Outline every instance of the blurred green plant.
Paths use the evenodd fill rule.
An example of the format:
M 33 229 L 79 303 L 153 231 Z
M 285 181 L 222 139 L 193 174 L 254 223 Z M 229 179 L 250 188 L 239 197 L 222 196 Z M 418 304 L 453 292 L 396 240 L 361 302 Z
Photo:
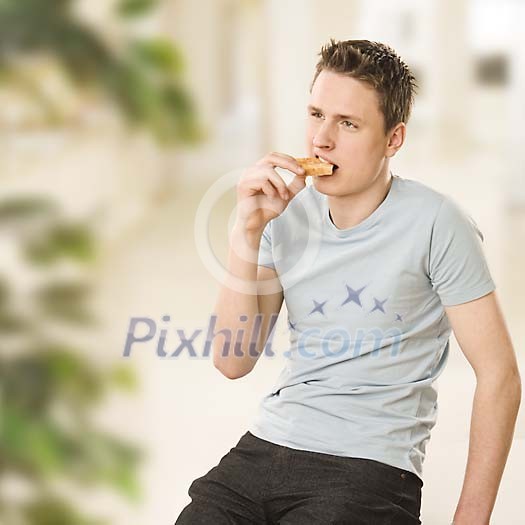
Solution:
M 0 200 L 0 243 L 15 241 L 17 254 L 32 276 L 38 275 L 30 292 L 30 303 L 20 308 L 20 291 L 0 266 L 0 523 L 11 525 L 103 525 L 108 520 L 90 516 L 60 489 L 61 483 L 94 488 L 104 483 L 132 500 L 139 497 L 136 469 L 142 453 L 136 447 L 99 428 L 93 421 L 93 411 L 113 388 L 132 390 L 137 380 L 128 367 L 99 367 L 88 356 L 87 349 L 74 342 L 71 330 L 93 327 L 97 321 L 89 307 L 91 284 L 86 278 L 59 277 L 62 264 L 88 269 L 97 257 L 96 240 L 87 225 L 64 220 L 55 201 L 37 197 L 19 197 Z M 165 38 L 108 40 L 100 30 L 79 20 L 75 0 L 0 0 L 0 88 L 9 87 L 40 107 L 49 124 L 62 124 L 62 113 L 56 104 L 67 105 L 65 99 L 53 100 L 43 85 L 42 68 L 34 70 L 24 66 L 33 59 L 50 58 L 52 67 L 57 66 L 80 97 L 95 94 L 110 99 L 131 125 L 148 129 L 160 144 L 193 143 L 205 138 L 192 98 L 184 85 L 185 63 L 179 49 Z M 158 0 L 121 0 L 113 2 L 115 15 L 123 21 L 144 16 L 158 4 Z M 22 495 L 12 495 L 23 486 Z
M 158 0 L 120 0 L 117 5 L 117 12 L 123 16 L 127 16 L 131 17 L 136 16 L 140 16 L 147 12 L 158 4 Z
M 94 88 L 114 100 L 122 113 L 132 125 L 144 126 L 151 131 L 160 143 L 167 144 L 178 142 L 189 144 L 198 142 L 206 136 L 199 122 L 193 100 L 183 83 L 184 61 L 180 51 L 170 42 L 164 38 L 136 39 L 110 46 L 100 33 L 80 20 L 74 9 L 76 1 L 72 0 L 0 0 L 0 83 L 12 83 L 46 108 L 51 121 L 56 118 L 56 113 L 38 87 L 39 78 L 33 78 L 20 72 L 19 64 L 24 57 L 48 55 L 56 59 L 76 87 L 81 90 Z M 116 4 L 115 13 L 122 18 L 142 16 L 159 3 L 154 0 L 122 0 Z
M 30 291 L 30 304 L 20 307 L 20 292 L 0 269 L 0 523 L 22 525 L 101 525 L 108 522 L 102 519 L 88 516 L 57 488 L 61 481 L 83 488 L 105 484 L 134 500 L 139 496 L 136 468 L 141 455 L 136 447 L 97 427 L 93 420 L 93 411 L 112 388 L 129 390 L 136 387 L 134 373 L 128 367 L 99 367 L 80 345 L 66 341 L 73 338 L 65 328 L 92 328 L 97 323 L 88 306 L 91 288 L 86 276 L 97 255 L 95 239 L 87 226 L 64 220 L 54 203 L 44 198 L 26 196 L 0 200 L 0 241 L 13 241 L 21 259 L 20 263 L 39 275 Z M 5 492 L 12 480 L 29 488 L 24 498 L 14 498 Z M 66 263 L 82 270 L 73 281 L 69 274 L 60 276 L 60 265 Z

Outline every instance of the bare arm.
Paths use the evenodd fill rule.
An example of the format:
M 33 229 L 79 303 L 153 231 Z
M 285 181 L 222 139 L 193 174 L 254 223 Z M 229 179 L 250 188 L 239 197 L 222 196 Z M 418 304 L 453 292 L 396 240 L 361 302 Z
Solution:
M 482 298 L 463 304 L 446 308 L 446 312 L 459 345 L 475 372 L 477 382 L 471 419 L 469 449 L 466 471 L 462 491 L 454 517 L 454 525 L 474 524 L 485 525 L 489 524 L 503 472 L 512 442 L 516 420 L 521 398 L 521 382 L 513 346 L 494 291 Z
M 284 211 L 291 201 L 305 186 L 305 171 L 292 156 L 276 153 L 270 153 L 245 172 L 237 185 L 237 215 L 235 224 L 231 234 L 228 261 L 228 274 L 221 288 L 215 308 L 216 324 L 217 330 L 223 330 L 231 335 L 229 349 L 223 337 L 214 339 L 213 354 L 215 367 L 227 377 L 233 379 L 239 378 L 249 373 L 253 368 L 263 349 L 274 325 L 283 301 L 283 292 L 276 271 L 258 265 L 258 257 L 260 242 L 265 226 Z M 273 168 L 277 166 L 284 168 L 297 174 L 288 186 Z M 236 340 L 242 329 L 243 337 Z
M 231 243 L 236 249 L 230 248 L 228 268 L 232 276 L 246 283 L 254 283 L 251 294 L 238 291 L 228 282 L 221 288 L 215 309 L 217 317 L 217 329 L 225 329 L 232 330 L 232 342 L 227 356 L 223 356 L 224 341 L 215 342 L 214 349 L 214 365 L 227 377 L 231 379 L 239 378 L 249 373 L 254 367 L 266 343 L 283 303 L 283 292 L 278 280 L 276 272 L 270 268 L 258 266 L 256 262 L 251 262 L 244 254 L 258 250 L 261 233 L 243 231 L 242 228 L 235 228 L 232 232 Z M 277 288 L 275 293 L 263 294 L 259 283 L 271 279 Z M 236 338 L 236 334 L 239 329 L 244 330 L 243 343 L 240 348 L 234 348 L 233 343 Z M 247 321 L 241 321 L 241 316 L 246 316 Z

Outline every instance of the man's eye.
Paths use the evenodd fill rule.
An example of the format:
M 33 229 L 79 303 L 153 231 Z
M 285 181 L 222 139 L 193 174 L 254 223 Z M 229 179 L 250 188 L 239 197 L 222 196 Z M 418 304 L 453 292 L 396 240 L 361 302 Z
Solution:
M 355 127 L 353 123 L 349 121 L 343 121 L 343 122 L 345 125 L 345 127 L 349 127 L 351 126 Z
M 318 112 L 311 112 L 311 115 L 315 117 L 322 115 Z

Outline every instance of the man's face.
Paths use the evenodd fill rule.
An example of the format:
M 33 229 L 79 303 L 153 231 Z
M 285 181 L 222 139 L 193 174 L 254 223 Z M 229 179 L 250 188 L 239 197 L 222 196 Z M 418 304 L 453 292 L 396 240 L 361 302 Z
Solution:
M 313 177 L 315 188 L 322 193 L 335 196 L 341 196 L 366 190 L 387 168 L 387 160 L 384 155 L 387 150 L 388 138 L 384 133 L 384 117 L 380 110 L 378 97 L 374 89 L 364 82 L 329 71 L 323 70 L 317 78 L 312 89 L 307 110 L 307 119 L 306 134 L 308 155 L 312 157 L 319 156 L 338 166 L 331 176 Z

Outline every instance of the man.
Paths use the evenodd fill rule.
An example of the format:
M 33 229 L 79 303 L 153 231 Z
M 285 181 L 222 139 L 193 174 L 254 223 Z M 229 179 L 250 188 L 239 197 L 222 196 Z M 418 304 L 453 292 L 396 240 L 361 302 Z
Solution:
M 179 517 L 177 524 L 265 523 L 296 524 L 413 524 L 420 523 L 422 468 L 426 446 L 437 417 L 437 390 L 432 386 L 447 362 L 451 329 L 475 372 L 477 383 L 472 415 L 470 448 L 464 485 L 454 518 L 454 524 L 488 524 L 511 443 L 521 395 L 521 383 L 513 348 L 496 298 L 495 287 L 482 251 L 482 236 L 474 221 L 450 198 L 422 184 L 390 173 L 389 162 L 404 143 L 416 85 L 410 70 L 392 49 L 380 43 L 358 40 L 331 42 L 322 49 L 310 93 L 306 142 L 308 156 L 324 159 L 335 167 L 332 175 L 315 177 L 309 186 L 296 159 L 280 152 L 267 155 L 242 175 L 237 187 L 238 206 L 228 262 L 229 280 L 221 289 L 216 308 L 218 329 L 250 333 L 259 323 L 261 335 L 253 348 L 243 341 L 240 352 L 229 352 L 214 340 L 214 365 L 232 380 L 250 373 L 262 351 L 284 299 L 287 303 L 290 344 L 288 362 L 270 393 L 263 398 L 253 425 L 217 466 L 191 484 L 189 491 L 192 500 Z M 296 174 L 288 186 L 274 168 L 285 168 Z

